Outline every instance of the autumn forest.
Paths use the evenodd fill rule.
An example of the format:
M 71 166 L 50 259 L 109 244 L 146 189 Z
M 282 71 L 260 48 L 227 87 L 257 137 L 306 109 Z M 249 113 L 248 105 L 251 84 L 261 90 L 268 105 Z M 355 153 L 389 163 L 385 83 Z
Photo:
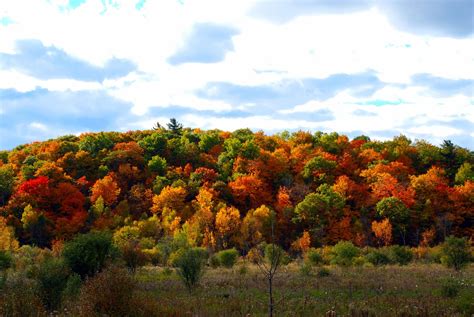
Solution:
M 165 127 L 158 125 L 152 130 L 143 131 L 91 133 L 23 145 L 0 153 L 0 223 L 14 229 L 14 237 L 21 244 L 49 247 L 56 242 L 71 239 L 74 235 L 92 230 L 132 231 L 138 226 L 154 226 L 153 239 L 182 234 L 191 245 L 218 250 L 234 247 L 244 253 L 261 241 L 274 241 L 289 252 L 301 252 L 301 243 L 313 246 L 332 245 L 341 240 L 348 240 L 359 246 L 377 246 L 394 244 L 415 246 L 439 244 L 449 235 L 473 237 L 474 152 L 446 141 L 439 147 L 424 141 L 413 142 L 402 135 L 383 142 L 362 136 L 352 139 L 336 133 L 284 132 L 274 135 L 242 129 L 232 132 L 184 128 L 174 119 Z
M 173 118 L 164 126 L 159 123 L 152 129 L 143 131 L 86 133 L 18 146 L 12 150 L 0 152 L 0 316 L 340 316 L 467 316 L 474 312 L 472 301 L 472 239 L 474 235 L 474 152 L 445 140 L 439 147 L 422 140 L 412 141 L 402 135 L 387 141 L 375 141 L 364 135 L 351 139 L 338 133 L 284 132 L 273 135 L 242 129 L 231 132 L 185 128 Z

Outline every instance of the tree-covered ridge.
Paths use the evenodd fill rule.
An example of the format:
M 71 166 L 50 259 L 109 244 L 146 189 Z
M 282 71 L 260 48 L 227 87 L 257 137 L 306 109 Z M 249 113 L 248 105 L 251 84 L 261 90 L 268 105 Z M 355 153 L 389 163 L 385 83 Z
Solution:
M 442 242 L 449 234 L 473 237 L 474 195 L 474 153 L 446 141 L 439 147 L 423 141 L 412 142 L 403 135 L 388 141 L 373 141 L 364 136 L 353 139 L 334 133 L 284 132 L 273 136 L 244 129 L 233 132 L 184 128 L 173 119 L 166 128 L 158 124 L 154 129 L 144 131 L 87 133 L 80 136 L 65 136 L 57 139 L 20 146 L 11 151 L 0 151 L 0 235 L 5 242 L 17 240 L 21 243 L 49 247 L 55 241 L 71 239 L 75 234 L 96 229 L 113 231 L 116 243 L 134 236 L 144 249 L 151 249 L 160 240 L 179 235 L 191 245 L 207 247 L 215 251 L 235 247 L 245 252 L 265 239 L 270 243 L 273 223 L 276 241 L 288 251 L 349 240 L 358 245 L 387 245 L 391 244 L 426 245 Z

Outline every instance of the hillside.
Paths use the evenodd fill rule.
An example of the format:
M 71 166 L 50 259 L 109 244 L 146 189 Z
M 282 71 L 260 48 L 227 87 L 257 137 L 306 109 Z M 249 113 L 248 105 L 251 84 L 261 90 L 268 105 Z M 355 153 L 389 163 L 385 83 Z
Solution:
M 88 133 L 78 136 L 66 136 L 51 140 L 19 146 L 13 150 L 0 152 L 0 221 L 14 228 L 14 237 L 20 243 L 49 248 L 54 241 L 68 240 L 78 233 L 97 229 L 138 236 L 144 248 L 164 238 L 180 234 L 192 245 L 218 250 L 234 247 L 244 252 L 261 241 L 276 241 L 287 250 L 298 251 L 302 244 L 317 246 L 333 244 L 340 240 L 350 240 L 358 246 L 395 244 L 426 245 L 442 242 L 447 235 L 473 237 L 474 198 L 474 153 L 446 141 L 439 147 L 423 141 L 412 142 L 402 135 L 386 142 L 372 141 L 364 135 L 351 140 L 345 135 L 302 132 L 269 135 L 244 129 L 233 132 L 192 130 L 172 121 L 167 126 L 144 131 Z M 272 225 L 275 233 L 271 237 Z

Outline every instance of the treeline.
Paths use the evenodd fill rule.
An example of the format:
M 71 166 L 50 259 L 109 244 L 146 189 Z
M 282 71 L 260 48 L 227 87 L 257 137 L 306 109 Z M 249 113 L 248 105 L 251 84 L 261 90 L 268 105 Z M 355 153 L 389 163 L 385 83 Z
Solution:
M 288 251 L 297 253 L 308 248 L 335 244 L 341 240 L 348 240 L 358 246 L 378 246 L 395 244 L 417 246 L 437 245 L 450 235 L 474 237 L 474 152 L 446 141 L 439 147 L 424 141 L 412 142 L 403 135 L 382 143 L 363 136 L 352 139 L 336 133 L 284 132 L 274 135 L 242 129 L 232 132 L 184 128 L 174 119 L 165 127 L 158 124 L 154 129 L 144 131 L 87 133 L 19 146 L 12 151 L 0 151 L 0 250 L 26 244 L 47 247 L 69 240 L 79 233 L 95 230 L 114 232 L 115 243 L 133 240 L 142 249 L 151 253 L 160 241 L 179 238 L 191 246 L 201 246 L 213 251 L 236 248 L 243 254 L 262 242 L 275 242 Z

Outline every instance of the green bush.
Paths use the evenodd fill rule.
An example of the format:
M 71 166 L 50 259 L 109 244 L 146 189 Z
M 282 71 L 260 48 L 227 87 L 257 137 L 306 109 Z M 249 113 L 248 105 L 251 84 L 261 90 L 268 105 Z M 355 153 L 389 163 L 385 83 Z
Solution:
M 11 267 L 12 263 L 12 258 L 10 254 L 5 251 L 0 250 L 0 271 L 2 271 L 6 270 Z
M 323 257 L 319 251 L 313 248 L 311 248 L 306 252 L 305 257 L 305 261 L 314 266 L 323 264 L 324 262 Z
M 38 294 L 46 308 L 50 311 L 56 309 L 60 306 L 63 292 L 66 287 L 70 273 L 69 269 L 62 259 L 53 258 L 49 258 L 40 264 L 36 274 L 37 288 Z
M 456 280 L 452 278 L 447 278 L 449 279 L 442 280 L 441 283 L 441 287 L 440 291 L 442 296 L 449 298 L 453 298 L 455 297 L 459 294 L 461 287 L 460 283 Z
M 219 264 L 227 268 L 232 268 L 235 264 L 237 261 L 239 255 L 238 251 L 234 248 L 232 249 L 224 250 L 217 253 L 216 256 L 219 262 Z
M 209 264 L 212 268 L 216 268 L 220 266 L 220 262 L 218 257 L 217 254 L 213 254 L 210 258 L 209 260 Z
M 462 312 L 464 316 L 473 316 L 474 314 L 474 302 L 472 299 L 472 292 L 461 292 L 458 297 L 457 301 L 456 302 L 456 307 L 458 311 Z
M 331 275 L 330 271 L 326 268 L 323 267 L 319 269 L 317 274 L 319 278 L 320 277 L 326 277 Z
M 76 298 L 80 294 L 80 290 L 82 283 L 82 281 L 79 275 L 75 273 L 72 273 L 68 278 L 65 289 L 63 291 L 63 299 L 72 299 Z
M 170 254 L 168 261 L 168 265 L 172 266 L 173 267 L 178 267 L 180 263 L 178 263 L 183 256 L 188 250 L 192 250 L 193 254 L 197 257 L 202 261 L 208 260 L 207 259 L 209 255 L 206 249 L 207 248 L 197 247 L 192 248 L 184 247 L 183 247 Z
M 448 267 L 453 268 L 458 271 L 464 267 L 469 263 L 470 259 L 470 248 L 468 242 L 466 238 L 457 238 L 453 236 L 449 236 L 446 240 L 442 247 L 442 255 L 441 262 Z
M 400 265 L 406 265 L 411 262 L 413 258 L 413 254 L 411 250 L 409 248 L 404 246 L 395 245 L 391 247 L 390 246 L 390 251 L 389 255 L 390 259 L 393 263 L 397 263 Z
M 312 265 L 306 261 L 305 262 L 304 261 L 300 267 L 300 271 L 299 269 L 301 275 L 304 276 L 311 276 L 312 274 Z
M 264 250 L 264 256 L 267 262 L 270 263 L 277 261 L 278 261 L 278 265 L 286 265 L 290 263 L 291 259 L 287 254 L 282 248 L 275 244 L 266 244 Z
M 244 275 L 248 273 L 249 269 L 248 271 L 248 268 L 246 264 L 242 265 L 241 265 L 238 270 L 238 272 L 240 275 Z
M 360 250 L 349 241 L 340 241 L 333 247 L 331 252 L 333 256 L 330 264 L 334 264 L 342 266 L 348 266 L 352 265 L 353 259 L 358 256 Z
M 426 261 L 429 263 L 441 263 L 441 259 L 443 255 L 443 249 L 441 245 L 439 245 L 428 249 L 426 256 Z
M 384 250 L 378 249 L 374 249 L 370 251 L 369 252 L 366 256 L 367 261 L 375 266 L 386 265 L 390 263 L 390 259 L 389 257 Z
M 110 234 L 103 232 L 93 232 L 85 234 L 81 234 L 77 236 L 72 240 L 64 245 L 63 256 L 67 264 L 71 269 L 74 272 L 80 275 L 82 279 L 88 276 L 92 276 L 101 271 L 105 266 L 108 259 L 116 256 L 116 250 L 112 243 L 112 237 Z
M 367 264 L 368 262 L 366 258 L 366 257 L 360 255 L 360 256 L 355 257 L 352 262 L 353 265 L 358 266 L 363 266 Z
M 189 291 L 190 293 L 194 287 L 198 284 L 203 274 L 204 268 L 204 259 L 200 248 L 191 248 L 189 249 L 184 249 L 176 259 L 175 264 L 178 269 L 178 274 Z

